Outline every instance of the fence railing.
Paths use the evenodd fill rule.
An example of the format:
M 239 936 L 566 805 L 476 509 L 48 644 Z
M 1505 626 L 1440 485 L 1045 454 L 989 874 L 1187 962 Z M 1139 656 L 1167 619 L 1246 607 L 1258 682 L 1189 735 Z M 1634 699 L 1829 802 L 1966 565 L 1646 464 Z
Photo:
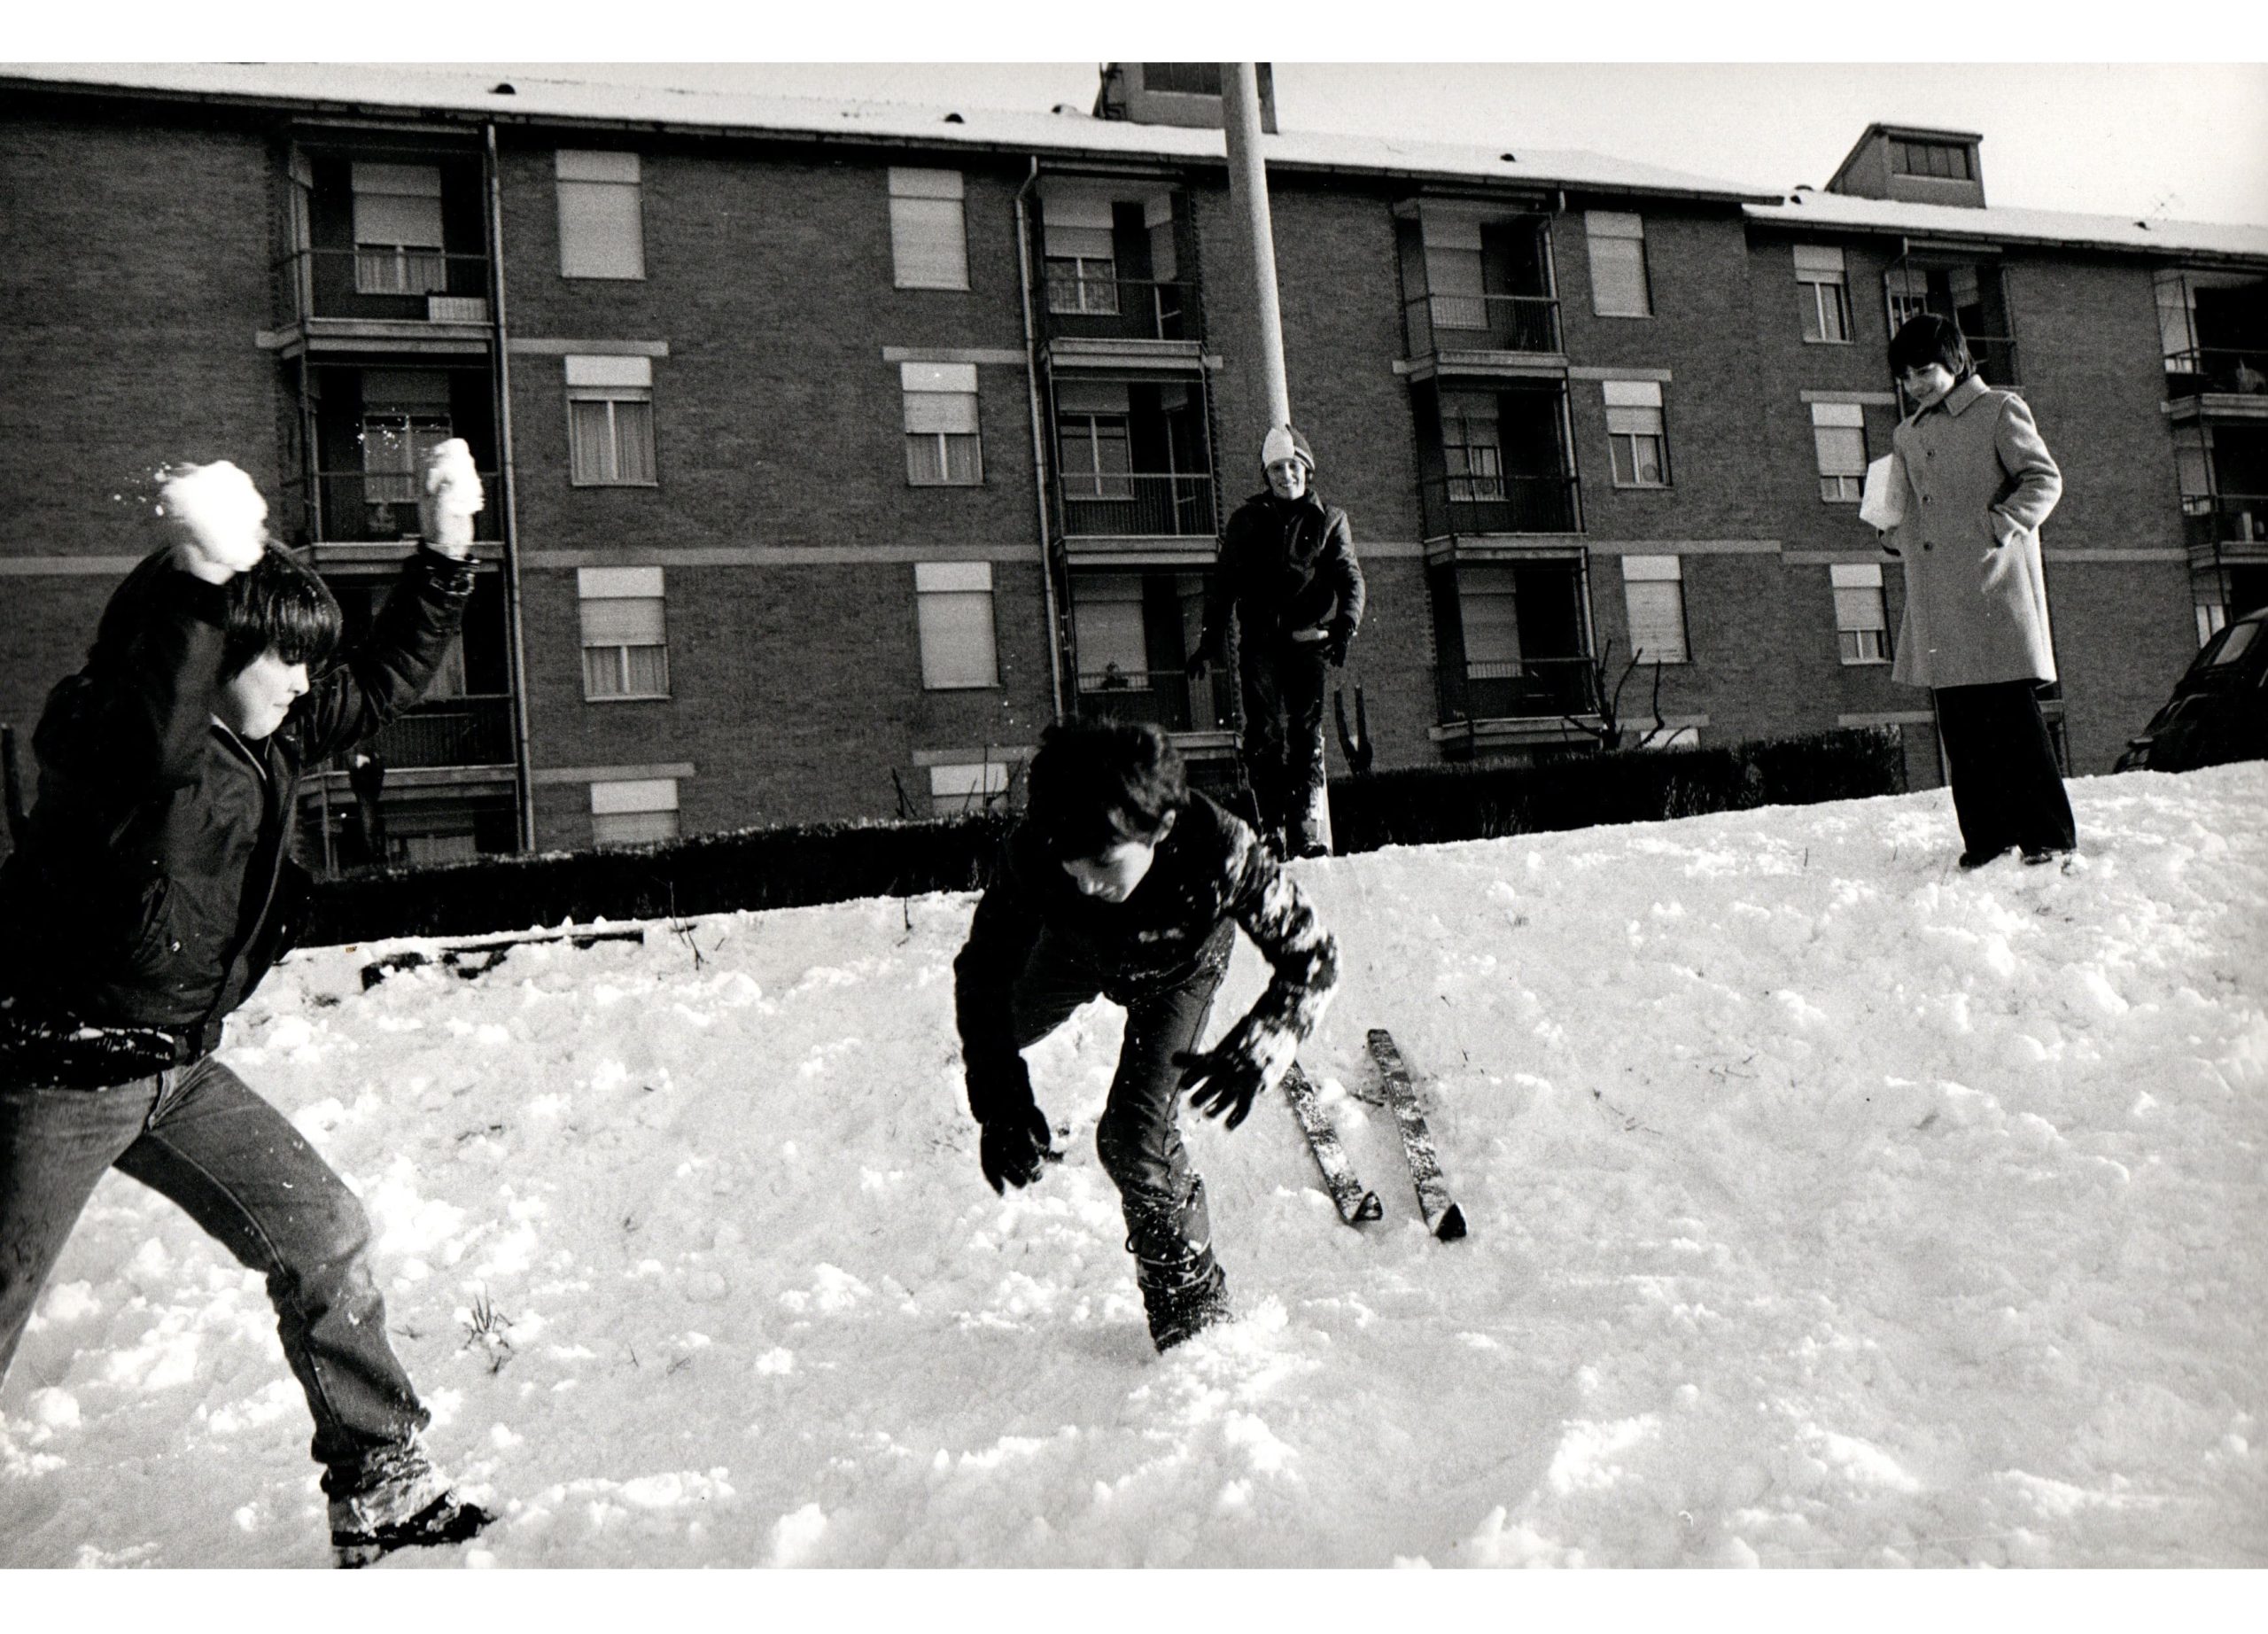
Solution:
M 1107 665 L 1102 672 L 1079 674 L 1076 696 L 1077 712 L 1082 719 L 1147 722 L 1168 731 L 1220 730 L 1232 727 L 1226 690 L 1217 672 L 1193 682 L 1181 671 L 1130 672 Z
M 2268 351 L 2259 348 L 2198 347 L 2167 354 L 2164 364 L 2169 394 L 2179 398 L 2210 393 L 2250 395 L 2268 394 Z
M 1065 536 L 1148 536 L 1209 537 L 1217 531 L 1209 476 L 1166 473 L 1066 473 L 1060 479 L 1060 525 Z
M 1460 672 L 1449 667 L 1439 672 L 1442 720 L 1558 719 L 1593 711 L 1593 660 L 1585 655 L 1499 661 L 1468 661 Z
M 1199 339 L 1201 335 L 1200 286 L 1195 281 L 1141 279 L 1111 276 L 1097 276 L 1091 269 L 1076 272 L 1051 264 L 1045 271 L 1041 319 L 1045 335 L 1052 338 Z
M 2187 497 L 2183 501 L 2187 543 L 2194 549 L 2236 545 L 2268 552 L 2268 494 L 2225 494 Z
M 1562 533 L 1578 532 L 1581 526 L 1576 479 L 1571 477 L 1466 475 L 1429 479 L 1421 485 L 1421 508 L 1427 538 L 1480 534 Z
M 355 751 L 374 755 L 386 768 L 508 766 L 514 762 L 510 695 L 471 695 L 428 700 L 391 722 Z M 351 757 L 340 756 L 335 764 L 342 770 L 348 766 Z
M 317 471 L 315 475 L 315 515 L 310 519 L 315 541 L 328 543 L 383 542 L 419 537 L 418 476 L 409 472 Z M 479 471 L 486 503 L 472 519 L 476 541 L 501 540 L 501 488 L 497 471 Z
M 488 258 L 485 254 L 454 253 L 418 246 L 360 245 L 353 247 L 303 249 L 284 258 L 281 263 L 291 317 L 335 317 L 485 323 L 488 320 Z
M 1538 354 L 1557 354 L 1563 350 L 1557 299 L 1547 296 L 1505 294 L 1433 294 L 1413 298 L 1405 307 L 1406 339 L 1413 358 L 1441 349 L 1496 350 Z

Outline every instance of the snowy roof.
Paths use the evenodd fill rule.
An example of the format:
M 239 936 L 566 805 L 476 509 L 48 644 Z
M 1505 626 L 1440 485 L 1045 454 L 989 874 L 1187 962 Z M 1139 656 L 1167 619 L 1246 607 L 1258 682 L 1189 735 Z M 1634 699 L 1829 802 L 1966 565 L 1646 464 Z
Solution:
M 0 66 L 0 81 L 270 105 L 280 103 L 367 111 L 453 113 L 512 122 L 554 121 L 689 131 L 758 134 L 1113 157 L 1225 160 L 1222 131 L 1100 120 L 1089 115 L 780 97 L 513 76 L 511 95 L 497 94 L 497 71 L 358 64 L 42 64 Z M 1686 196 L 1731 202 L 1770 199 L 1771 191 L 1578 150 L 1482 148 L 1361 135 L 1290 132 L 1263 136 L 1262 152 L 1272 166 Z
M 2110 250 L 2268 258 L 2268 226 L 2198 222 L 1999 206 L 1975 207 L 1889 200 L 1805 190 L 1787 196 L 1785 203 L 1743 207 L 1751 221 L 1801 230 L 1822 228 L 2003 242 L 2029 242 Z

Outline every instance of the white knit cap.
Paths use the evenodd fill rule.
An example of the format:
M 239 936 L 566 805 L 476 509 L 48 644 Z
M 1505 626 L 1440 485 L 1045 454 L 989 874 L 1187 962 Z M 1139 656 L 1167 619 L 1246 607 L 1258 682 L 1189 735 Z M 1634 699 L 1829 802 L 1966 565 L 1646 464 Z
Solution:
M 1288 424 L 1279 424 L 1270 428 L 1264 440 L 1262 453 L 1262 467 L 1287 459 L 1298 458 L 1312 472 L 1315 468 L 1314 459 L 1301 438 Z

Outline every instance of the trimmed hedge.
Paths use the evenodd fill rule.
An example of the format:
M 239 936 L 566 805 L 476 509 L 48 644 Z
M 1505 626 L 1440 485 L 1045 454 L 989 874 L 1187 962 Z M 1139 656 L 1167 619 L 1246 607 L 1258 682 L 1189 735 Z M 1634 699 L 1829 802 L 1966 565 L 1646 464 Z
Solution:
M 1332 809 L 1336 849 L 1342 854 L 1395 844 L 1432 844 L 1666 819 L 1774 805 L 1796 805 L 1903 792 L 1906 785 L 1902 743 L 1895 728 L 1866 728 L 1715 747 L 1615 752 L 1560 759 L 1538 766 L 1482 763 L 1410 768 L 1333 781 Z
M 430 868 L 365 870 L 316 883 L 305 942 L 319 945 L 407 936 L 469 936 L 546 925 L 810 906 L 865 898 L 982 888 L 1014 814 L 990 812 L 918 821 L 833 823 L 741 831 L 632 848 L 497 857 Z M 1895 728 L 1865 728 L 1711 748 L 1576 756 L 1537 766 L 1480 764 L 1386 770 L 1333 781 L 1331 794 L 1335 839 L 1342 855 L 1391 845 L 1441 843 L 1903 792 L 1904 754 Z

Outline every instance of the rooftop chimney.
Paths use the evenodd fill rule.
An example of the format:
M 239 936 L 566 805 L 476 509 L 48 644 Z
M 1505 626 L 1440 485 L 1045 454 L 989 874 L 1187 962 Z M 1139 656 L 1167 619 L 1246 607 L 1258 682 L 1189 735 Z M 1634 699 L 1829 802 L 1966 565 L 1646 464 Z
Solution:
M 1215 63 L 1112 63 L 1103 66 L 1094 116 L 1138 123 L 1220 129 L 1223 122 L 1221 65 Z M 1256 68 L 1263 132 L 1278 131 L 1270 65 L 1262 62 Z

